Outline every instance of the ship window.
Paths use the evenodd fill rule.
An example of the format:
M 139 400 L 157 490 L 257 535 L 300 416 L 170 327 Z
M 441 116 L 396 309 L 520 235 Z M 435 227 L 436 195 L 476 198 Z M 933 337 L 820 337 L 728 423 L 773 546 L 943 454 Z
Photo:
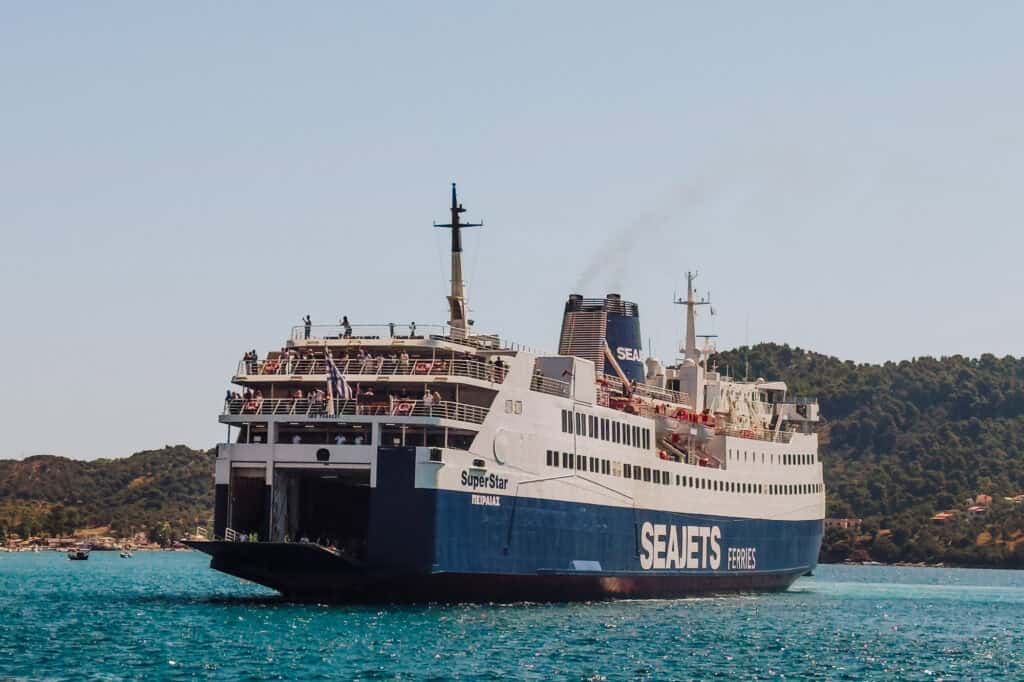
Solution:
M 680 484 L 680 475 L 676 474 L 675 477 L 675 483 L 678 487 Z
M 626 445 L 631 445 L 631 432 L 628 424 L 625 424 L 623 431 L 623 443 Z
M 647 467 L 643 467 L 643 480 L 646 482 L 650 482 L 652 477 L 651 473 L 651 469 Z
M 523 404 L 521 400 L 516 400 L 514 404 L 514 414 L 521 415 L 523 410 Z
M 632 478 L 632 466 L 627 463 L 623 463 L 623 478 Z
M 511 413 L 512 411 L 513 401 L 511 400 L 506 400 L 505 403 L 505 412 L 507 413 Z
M 612 422 L 612 441 L 615 443 L 619 443 L 619 422 Z
M 636 465 L 634 465 L 633 470 L 633 479 L 636 480 L 641 480 L 641 467 Z
M 586 471 L 586 457 L 583 455 L 576 455 L 576 469 Z
M 662 475 L 662 484 L 665 485 L 669 485 L 670 483 L 670 472 L 666 471 L 664 471 Z
M 591 473 L 596 473 L 598 469 L 598 461 L 596 457 L 589 457 L 589 469 Z
M 565 468 L 569 468 L 569 469 L 573 468 L 573 458 L 570 453 L 562 452 L 562 467 Z
M 576 413 L 575 417 L 576 425 L 576 435 L 584 435 L 583 420 L 583 415 L 580 413 Z
M 609 427 L 609 420 L 606 418 L 601 418 L 601 438 L 606 441 L 610 440 Z
M 639 426 L 632 426 L 633 434 L 633 442 L 635 446 L 639 447 L 641 443 L 640 438 L 640 430 Z
M 552 464 L 552 451 L 547 449 L 546 454 L 546 465 L 551 466 Z
M 650 446 L 650 430 L 645 428 L 644 435 L 644 448 L 649 450 Z
M 765 454 L 763 451 L 761 454 L 761 464 L 763 465 L 765 462 Z
M 611 464 L 609 460 L 602 460 L 601 465 L 602 463 L 601 473 L 607 475 L 611 473 Z
M 562 432 L 569 432 L 568 423 L 568 413 L 565 409 L 561 411 L 562 421 Z
M 656 484 L 660 484 L 661 480 L 661 471 L 656 469 L 654 470 L 653 471 L 653 482 Z

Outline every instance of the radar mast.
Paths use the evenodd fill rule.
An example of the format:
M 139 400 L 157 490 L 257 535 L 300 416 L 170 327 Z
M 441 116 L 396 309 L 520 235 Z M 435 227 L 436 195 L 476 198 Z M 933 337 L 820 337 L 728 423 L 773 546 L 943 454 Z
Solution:
M 467 318 L 467 303 L 463 278 L 461 258 L 462 249 L 461 236 L 461 228 L 481 227 L 484 223 L 462 223 L 460 216 L 466 209 L 457 201 L 456 183 L 452 183 L 451 213 L 450 224 L 441 224 L 433 223 L 435 227 L 449 228 L 451 232 L 451 292 L 447 298 L 450 309 L 450 318 L 449 322 L 451 338 L 464 339 L 469 335 L 469 326 L 470 322 Z

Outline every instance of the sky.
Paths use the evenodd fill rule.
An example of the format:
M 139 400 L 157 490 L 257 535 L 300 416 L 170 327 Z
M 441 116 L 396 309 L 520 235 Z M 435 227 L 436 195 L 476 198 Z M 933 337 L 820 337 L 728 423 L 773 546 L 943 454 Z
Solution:
M 79 458 L 116 457 L 173 443 L 209 448 L 226 434 L 217 417 L 229 379 L 245 349 L 278 349 L 303 314 L 328 323 L 346 313 L 354 323 L 446 320 L 446 237 L 432 222 L 446 222 L 450 182 L 457 181 L 468 218 L 486 223 L 465 236 L 466 275 L 475 327 L 539 349 L 555 350 L 566 295 L 618 293 L 640 305 L 643 335 L 658 357 L 671 361 L 683 332 L 682 309 L 670 303 L 695 269 L 700 292 L 710 291 L 717 315 L 698 318 L 699 331 L 719 334 L 719 348 L 773 340 L 864 363 L 930 355 L 1018 354 L 1024 329 L 1021 188 L 1024 184 L 1023 4 L 908 2 L 896 3 L 140 3 L 6 3 L 0 9 L 0 356 L 6 359 L 0 402 L 0 459 L 47 453 Z

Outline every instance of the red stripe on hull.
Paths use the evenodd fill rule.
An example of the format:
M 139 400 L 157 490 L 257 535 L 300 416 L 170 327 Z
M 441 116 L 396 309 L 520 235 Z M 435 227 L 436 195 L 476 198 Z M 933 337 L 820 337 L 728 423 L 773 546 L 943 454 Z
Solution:
M 558 572 L 531 574 L 466 573 L 413 574 L 377 572 L 368 574 L 340 558 L 313 545 L 277 545 L 266 543 L 189 543 L 212 556 L 211 568 L 276 589 L 288 599 L 296 601 L 342 603 L 508 602 L 527 601 L 559 602 L 635 598 L 673 598 L 687 595 L 786 590 L 807 568 L 775 572 L 684 574 L 651 573 L 623 575 Z

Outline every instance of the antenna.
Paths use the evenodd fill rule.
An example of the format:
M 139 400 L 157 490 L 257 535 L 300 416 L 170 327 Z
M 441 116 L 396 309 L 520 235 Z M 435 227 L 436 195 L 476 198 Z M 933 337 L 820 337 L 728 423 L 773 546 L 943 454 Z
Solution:
M 468 336 L 468 328 L 471 323 L 466 317 L 467 305 L 462 270 L 461 255 L 462 251 L 461 228 L 482 227 L 484 223 L 461 223 L 460 215 L 467 210 L 457 201 L 456 183 L 452 182 L 451 214 L 450 223 L 446 224 L 433 223 L 434 227 L 447 228 L 451 229 L 451 292 L 448 298 L 450 310 L 450 317 L 449 324 L 453 338 L 460 339 Z
M 746 316 L 745 325 L 745 339 L 744 343 L 745 353 L 745 371 L 744 380 L 749 382 L 749 312 Z

